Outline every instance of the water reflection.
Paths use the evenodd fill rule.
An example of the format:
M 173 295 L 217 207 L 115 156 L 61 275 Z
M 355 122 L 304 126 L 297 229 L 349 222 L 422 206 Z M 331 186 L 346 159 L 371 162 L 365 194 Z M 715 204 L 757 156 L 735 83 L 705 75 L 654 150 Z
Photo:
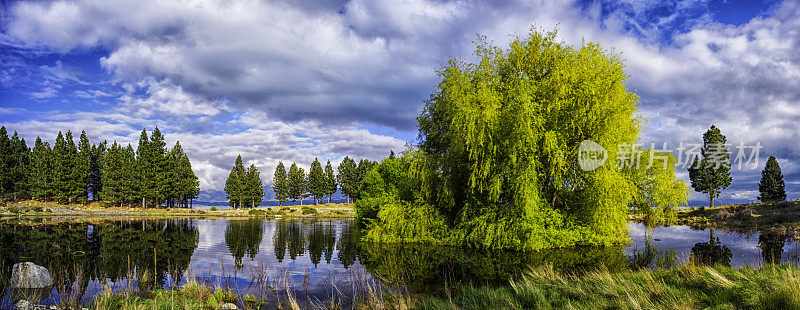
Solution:
M 168 277 L 179 281 L 189 265 L 193 252 L 198 244 L 198 231 L 192 220 L 140 221 L 108 221 L 96 224 L 70 223 L 51 225 L 0 225 L 0 258 L 2 265 L 0 276 L 4 295 L 5 295 L 13 263 L 28 261 L 48 268 L 52 273 L 57 291 L 63 296 L 70 296 L 77 300 L 82 300 L 90 282 L 104 282 L 108 279 L 122 279 L 133 273 L 137 277 L 131 280 L 138 288 L 147 289 L 164 286 Z
M 535 266 L 550 264 L 558 272 L 578 273 L 603 267 L 611 271 L 647 268 L 669 268 L 692 257 L 705 264 L 757 265 L 763 262 L 798 262 L 798 239 L 783 234 L 753 232 L 746 234 L 731 232 L 693 229 L 685 226 L 658 227 L 650 230 L 640 224 L 629 224 L 632 242 L 629 246 L 603 247 L 582 247 L 526 253 L 445 247 L 360 243 L 360 229 L 350 220 L 299 221 L 295 220 L 233 220 L 178 219 L 174 220 L 146 220 L 100 221 L 95 223 L 27 224 L 0 224 L 0 291 L 2 295 L 1 309 L 10 303 L 8 284 L 13 263 L 30 261 L 50 269 L 63 290 L 53 289 L 45 303 L 56 303 L 55 295 L 76 295 L 85 301 L 101 290 L 103 284 L 147 290 L 154 288 L 181 285 L 189 276 L 214 285 L 227 286 L 243 294 L 254 294 L 252 270 L 259 270 L 272 286 L 286 287 L 323 301 L 335 290 L 341 290 L 346 295 L 355 275 L 362 273 L 391 284 L 399 284 L 414 291 L 430 292 L 452 283 L 502 285 L 510 278 Z
M 243 265 L 241 259 L 245 256 L 249 257 L 251 261 L 255 258 L 259 250 L 263 235 L 262 221 L 258 219 L 250 219 L 248 220 L 230 220 L 225 231 L 225 242 L 231 254 L 234 258 L 236 267 L 240 269 Z
M 705 265 L 712 265 L 719 264 L 727 266 L 731 265 L 732 252 L 726 245 L 721 242 L 719 238 L 714 236 L 714 229 L 709 229 L 709 241 L 697 243 L 692 247 L 691 252 L 693 258 L 697 263 Z
M 674 247 L 670 247 L 664 250 L 658 248 L 653 240 L 653 232 L 649 227 L 645 232 L 645 243 L 643 248 L 640 250 L 638 245 L 633 245 L 633 253 L 627 258 L 627 267 L 632 270 L 636 270 L 649 268 L 666 269 L 674 267 L 678 260 L 677 253 Z

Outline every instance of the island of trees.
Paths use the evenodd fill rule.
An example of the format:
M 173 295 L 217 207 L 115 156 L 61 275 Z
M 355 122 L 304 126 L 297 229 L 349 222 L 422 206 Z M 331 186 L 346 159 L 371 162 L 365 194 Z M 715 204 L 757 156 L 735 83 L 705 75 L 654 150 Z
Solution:
M 192 169 L 190 161 L 178 141 L 171 150 L 167 150 L 163 136 L 157 126 L 150 136 L 143 129 L 136 150 L 130 144 L 124 146 L 115 142 L 109 147 L 107 141 L 92 145 L 83 130 L 76 145 L 71 131 L 58 133 L 52 148 L 48 142 L 37 137 L 32 150 L 16 131 L 9 139 L 6 127 L 1 127 L 0 132 L 0 193 L 5 200 L 31 199 L 42 201 L 55 201 L 61 203 L 86 203 L 89 199 L 106 201 L 114 205 L 138 205 L 144 207 L 175 206 L 188 207 L 199 192 L 199 182 Z

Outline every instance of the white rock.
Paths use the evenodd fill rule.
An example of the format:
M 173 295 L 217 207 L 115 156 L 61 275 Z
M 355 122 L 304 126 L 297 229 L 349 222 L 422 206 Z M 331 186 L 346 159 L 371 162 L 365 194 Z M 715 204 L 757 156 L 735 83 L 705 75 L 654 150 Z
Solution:
M 51 274 L 45 267 L 39 266 L 31 262 L 27 262 L 23 263 L 13 264 L 10 282 L 10 288 L 46 288 L 53 285 L 53 280 Z
M 238 308 L 235 304 L 231 303 L 225 303 L 221 305 L 219 309 L 222 310 L 238 310 Z

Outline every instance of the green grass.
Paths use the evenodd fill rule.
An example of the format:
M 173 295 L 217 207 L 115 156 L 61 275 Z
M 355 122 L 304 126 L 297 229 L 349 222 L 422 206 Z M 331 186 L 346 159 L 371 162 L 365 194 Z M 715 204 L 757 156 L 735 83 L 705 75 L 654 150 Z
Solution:
M 793 265 L 769 265 L 756 269 L 750 267 L 734 268 L 723 266 L 700 266 L 691 263 L 676 268 L 632 271 L 613 273 L 603 270 L 572 275 L 558 274 L 550 265 L 531 270 L 520 277 L 510 280 L 509 285 L 499 287 L 463 285 L 454 292 L 435 296 L 398 294 L 390 290 L 383 290 L 367 285 L 356 302 L 355 309 L 594 309 L 800 309 L 800 269 Z M 89 309 L 217 309 L 224 303 L 236 303 L 239 307 L 254 308 L 265 303 L 252 295 L 238 296 L 230 291 L 215 289 L 192 281 L 177 290 L 157 290 L 138 294 L 127 292 L 116 293 L 104 292 L 97 296 Z M 337 308 L 335 305 L 316 302 L 317 308 Z M 297 301 L 290 298 L 287 308 L 297 308 Z
M 708 267 L 689 264 L 675 269 L 613 273 L 605 271 L 592 272 L 581 276 L 568 276 L 555 273 L 552 268 L 545 267 L 533 270 L 516 280 L 512 280 L 510 286 L 497 288 L 468 286 L 460 288 L 450 300 L 436 297 L 419 298 L 414 305 L 419 309 L 439 309 L 448 308 L 477 309 L 499 308 L 510 309 L 559 309 L 563 308 L 582 309 L 739 309 L 800 309 L 800 269 L 792 265 L 776 266 L 767 266 L 757 269 L 746 267 L 739 269 L 722 266 Z
M 302 206 L 302 213 L 303 215 L 310 214 L 317 214 L 318 212 L 317 210 L 311 207 L 304 206 L 303 208 Z
M 237 299 L 237 295 L 231 291 L 220 289 L 215 290 L 196 282 L 191 282 L 184 285 L 178 290 L 166 290 L 160 289 L 142 294 L 136 294 L 128 292 L 115 293 L 103 292 L 96 297 L 91 309 L 99 310 L 122 309 L 138 310 L 153 309 L 218 309 L 223 303 L 236 303 Z

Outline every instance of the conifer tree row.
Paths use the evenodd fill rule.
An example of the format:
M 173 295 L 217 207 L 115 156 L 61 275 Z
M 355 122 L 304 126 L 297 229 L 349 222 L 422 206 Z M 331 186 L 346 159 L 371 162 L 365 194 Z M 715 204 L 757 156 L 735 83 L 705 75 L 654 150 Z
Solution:
M 377 163 L 362 158 L 358 163 L 346 156 L 338 167 L 338 175 L 328 159 L 324 168 L 316 157 L 311 165 L 307 176 L 304 169 L 293 163 L 287 172 L 283 162 L 279 162 L 274 173 L 272 187 L 279 205 L 291 200 L 295 205 L 299 199 L 302 206 L 303 198 L 313 195 L 315 204 L 322 202 L 326 196 L 330 204 L 332 195 L 340 189 L 349 201 L 354 198 L 362 179 L 367 172 L 374 167 Z
M 130 145 L 124 146 L 115 141 L 109 148 L 106 141 L 93 145 L 83 130 L 76 144 L 71 131 L 59 132 L 52 147 L 38 136 L 31 150 L 15 131 L 11 139 L 3 126 L 0 130 L 0 198 L 7 200 L 28 199 L 66 203 L 84 203 L 91 199 L 96 201 L 103 200 L 115 205 L 134 204 L 146 207 L 171 206 L 189 206 L 191 200 L 199 195 L 199 182 L 191 167 L 190 161 L 178 143 L 167 153 L 164 138 L 157 127 L 149 138 L 143 129 L 137 150 Z
M 238 155 L 233 167 L 230 172 L 225 184 L 224 190 L 229 200 L 229 205 L 234 208 L 240 208 L 244 207 L 255 208 L 261 204 L 264 195 L 263 184 L 260 178 L 260 173 L 256 167 L 252 164 L 245 170 L 241 155 Z

